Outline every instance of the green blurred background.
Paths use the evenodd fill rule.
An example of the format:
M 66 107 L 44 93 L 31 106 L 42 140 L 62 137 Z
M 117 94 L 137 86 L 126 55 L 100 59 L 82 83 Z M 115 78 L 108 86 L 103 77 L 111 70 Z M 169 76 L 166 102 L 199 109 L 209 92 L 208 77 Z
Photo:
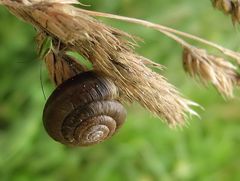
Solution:
M 207 90 L 184 74 L 181 62 L 181 47 L 159 33 L 142 27 L 126 23 L 103 19 L 100 19 L 106 23 L 142 37 L 145 41 L 137 51 L 143 55 L 166 66 L 167 70 L 162 72 L 186 97 L 195 101 L 202 105 L 206 110 L 197 110 L 203 119 L 192 118 L 188 127 L 178 130 L 171 130 L 166 125 L 136 104 L 127 107 L 128 111 L 127 121 L 118 134 L 108 141 L 92 147 L 84 148 L 69 148 L 53 141 L 46 133 L 43 127 L 41 118 L 45 100 L 41 89 L 40 70 L 43 69 L 43 86 L 48 97 L 54 88 L 48 79 L 45 67 L 37 57 L 34 44 L 35 30 L 29 25 L 20 21 L 10 14 L 4 7 L 0 7 L 0 180 L 26 181 L 30 180 L 49 181 L 56 180 L 63 181 L 68 180 L 115 181 L 126 180 L 149 181 L 162 180 L 166 181 L 177 180 L 192 180 L 209 181 L 216 180 L 221 181 L 229 180 L 234 181 L 240 180 L 240 133 L 240 113 L 239 109 L 240 103 L 239 97 L 233 100 L 226 101 L 210 86 Z M 228 17 L 213 9 L 209 0 L 202 1 L 182 0 L 177 1 L 161 0 L 114 0 L 88 1 L 80 1 L 92 5 L 89 9 L 144 19 L 169 26 L 198 35 L 235 50 L 239 50 L 240 34 L 238 28 L 234 29 Z M 240 95 L 238 90 L 236 94 Z

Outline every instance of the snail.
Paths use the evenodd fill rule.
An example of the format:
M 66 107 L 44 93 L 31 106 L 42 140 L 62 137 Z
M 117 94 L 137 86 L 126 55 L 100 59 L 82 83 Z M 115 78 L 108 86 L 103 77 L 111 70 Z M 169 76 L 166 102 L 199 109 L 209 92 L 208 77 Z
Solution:
M 43 113 L 43 120 L 44 126 L 48 134 L 55 140 L 63 144 L 74 146 L 87 146 L 99 143 L 111 137 L 121 126 L 124 122 L 126 117 L 126 111 L 121 103 L 117 99 L 119 95 L 117 87 L 111 80 L 92 71 L 88 71 L 86 72 L 80 73 L 70 78 L 59 85 L 57 87 L 50 96 L 45 105 Z
M 88 70 L 87 67 L 81 64 L 73 57 L 67 54 L 65 50 L 66 46 L 60 42 L 50 38 L 50 42 L 48 42 L 48 38 L 45 34 L 40 32 L 37 37 L 39 49 L 39 53 L 44 60 L 49 73 L 49 77 L 56 86 L 56 88 L 46 102 L 43 113 L 43 124 L 48 134 L 55 140 L 63 144 L 71 146 L 87 146 L 99 143 L 111 137 L 121 127 L 125 120 L 126 116 L 126 111 L 123 106 L 118 100 L 119 96 L 118 88 L 111 79 L 92 70 Z M 52 46 L 48 46 L 49 43 Z

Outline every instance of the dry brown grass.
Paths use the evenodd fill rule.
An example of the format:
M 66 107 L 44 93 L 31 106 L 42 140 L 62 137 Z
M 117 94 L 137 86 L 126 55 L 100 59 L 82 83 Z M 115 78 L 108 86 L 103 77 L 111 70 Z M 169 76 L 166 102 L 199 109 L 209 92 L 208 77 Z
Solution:
M 196 78 L 198 77 L 206 86 L 206 83 L 211 82 L 223 96 L 228 97 L 233 97 L 233 91 L 234 87 L 238 84 L 240 76 L 237 72 L 237 68 L 236 66 L 220 57 L 212 56 L 214 55 L 209 55 L 205 50 L 201 49 L 191 48 L 193 49 L 184 48 L 183 53 L 183 65 L 186 72 L 191 76 Z
M 66 54 L 67 51 L 73 51 L 77 52 L 90 61 L 93 65 L 94 70 L 112 79 L 118 87 L 120 91 L 120 100 L 123 102 L 131 102 L 136 101 L 156 115 L 165 120 L 171 125 L 175 126 L 184 124 L 187 115 L 197 115 L 190 107 L 197 104 L 182 97 L 175 87 L 168 82 L 166 78 L 150 69 L 152 67 L 157 67 L 161 70 L 161 65 L 155 63 L 144 57 L 137 54 L 134 50 L 136 43 L 135 37 L 124 32 L 101 23 L 91 16 L 99 16 L 121 20 L 139 24 L 159 31 L 175 41 L 184 47 L 184 54 L 185 70 L 193 76 L 197 75 L 203 80 L 212 82 L 220 92 L 227 96 L 232 96 L 232 90 L 238 79 L 235 66 L 224 60 L 208 54 L 204 51 L 200 50 L 186 42 L 182 37 L 200 42 L 220 50 L 222 54 L 234 59 L 238 64 L 240 60 L 239 52 L 232 51 L 213 43 L 189 34 L 182 32 L 160 25 L 137 19 L 84 10 L 67 4 L 75 3 L 76 1 L 57 0 L 49 1 L 30 0 L 14 2 L 10 0 L 0 0 L 0 4 L 4 5 L 15 15 L 32 24 L 39 32 L 44 40 L 44 36 L 51 36 L 56 43 L 54 48 L 59 51 L 50 51 L 45 60 L 50 71 L 51 79 L 57 85 L 74 73 L 86 70 L 79 63 Z M 80 67 L 73 70 L 70 68 L 68 62 L 73 63 L 75 67 Z M 54 77 L 57 73 L 58 80 Z M 56 45 L 60 42 L 60 48 Z M 64 67 L 68 68 L 63 72 Z
M 240 1 L 238 0 L 212 0 L 213 5 L 214 7 L 228 15 L 230 15 L 234 24 L 240 22 Z
M 50 80 L 57 86 L 64 82 L 66 80 L 82 72 L 87 71 L 87 67 L 81 64 L 73 57 L 72 57 L 61 50 L 64 49 L 64 45 L 60 44 L 62 43 L 58 41 L 53 43 L 52 47 L 53 46 L 45 56 L 46 57 L 41 57 L 43 58 L 48 71 L 49 72 Z M 38 53 L 39 55 L 41 49 L 44 44 L 45 39 L 47 35 L 45 33 L 41 32 L 37 35 L 36 41 L 38 46 Z

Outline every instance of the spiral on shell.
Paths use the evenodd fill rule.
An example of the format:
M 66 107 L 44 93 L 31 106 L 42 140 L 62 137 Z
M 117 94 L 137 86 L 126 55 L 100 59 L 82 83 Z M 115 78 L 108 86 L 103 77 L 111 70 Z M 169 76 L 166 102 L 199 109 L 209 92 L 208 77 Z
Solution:
M 99 143 L 111 137 L 121 126 L 124 122 L 126 117 L 126 112 L 121 103 L 117 101 L 119 95 L 118 90 L 114 83 L 109 79 L 103 76 L 101 76 L 91 71 L 88 71 L 77 75 L 65 81 L 56 88 L 49 98 L 45 106 L 43 113 L 43 118 L 44 126 L 50 136 L 55 140 L 63 144 L 75 146 L 86 146 Z

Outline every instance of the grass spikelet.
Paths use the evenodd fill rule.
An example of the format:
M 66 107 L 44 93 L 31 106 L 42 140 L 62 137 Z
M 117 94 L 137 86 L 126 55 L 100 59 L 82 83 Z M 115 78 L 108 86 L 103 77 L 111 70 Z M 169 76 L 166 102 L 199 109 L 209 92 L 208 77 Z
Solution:
M 12 3 L 6 5 L 14 14 L 35 26 L 40 31 L 52 37 L 55 41 L 59 40 L 64 47 L 64 51 L 75 51 L 79 53 L 93 64 L 94 70 L 112 79 L 119 88 L 120 91 L 121 101 L 128 102 L 136 101 L 156 115 L 160 117 L 172 126 L 183 125 L 187 115 L 192 114 L 197 114 L 189 107 L 196 104 L 182 97 L 180 93 L 162 76 L 152 71 L 148 66 L 153 66 L 161 68 L 161 66 L 141 56 L 134 52 L 135 41 L 133 37 L 127 33 L 111 27 L 99 22 L 85 13 L 78 11 L 78 9 L 70 5 L 55 3 L 35 4 L 31 6 L 27 6 L 20 4 L 17 6 Z
M 197 115 L 190 107 L 198 105 L 186 99 L 161 75 L 153 71 L 150 67 L 156 67 L 161 70 L 162 66 L 153 62 L 146 58 L 137 54 L 134 50 L 137 44 L 136 38 L 129 34 L 120 30 L 104 24 L 93 18 L 95 16 L 115 19 L 142 25 L 146 27 L 154 29 L 162 33 L 184 47 L 183 58 L 185 71 L 194 77 L 199 77 L 204 84 L 211 82 L 217 89 L 222 94 L 227 97 L 233 97 L 233 87 L 239 83 L 239 76 L 235 66 L 223 58 L 210 55 L 207 52 L 189 44 L 185 39 L 191 39 L 219 50 L 221 54 L 231 58 L 240 65 L 240 53 L 230 50 L 219 45 L 190 34 L 173 29 L 159 24 L 155 24 L 147 21 L 104 13 L 86 10 L 72 6 L 71 3 L 76 3 L 76 1 L 56 0 L 48 1 L 30 0 L 15 1 L 5 0 L 0 0 L 0 4 L 5 5 L 13 14 L 31 24 L 44 36 L 48 36 L 52 37 L 56 51 L 50 51 L 45 60 L 50 71 L 51 78 L 56 85 L 73 73 L 67 62 L 72 62 L 76 68 L 79 63 L 79 71 L 83 70 L 80 63 L 67 55 L 68 51 L 77 52 L 91 62 L 93 66 L 93 70 L 112 79 L 118 87 L 120 91 L 120 100 L 123 102 L 137 102 L 154 114 L 162 118 L 173 127 L 177 125 L 183 125 L 187 115 Z M 239 1 L 226 1 L 215 0 L 213 3 L 215 7 L 233 16 L 234 23 L 240 20 L 238 13 Z M 52 62 L 60 62 L 56 65 Z
M 191 76 L 196 78 L 197 77 L 206 85 L 207 82 L 211 82 L 222 95 L 226 97 L 233 97 L 233 90 L 234 86 L 238 84 L 239 76 L 237 72 L 237 67 L 222 58 L 207 54 L 206 50 L 193 48 L 192 49 L 186 48 L 184 48 L 183 53 L 183 65 L 186 72 Z
M 49 74 L 50 80 L 57 86 L 64 82 L 66 80 L 82 72 L 87 71 L 87 67 L 79 63 L 76 59 L 69 55 L 65 52 L 61 50 L 63 48 L 64 50 L 64 46 L 59 42 L 53 41 L 52 43 L 52 47 L 50 47 L 49 51 L 42 57 L 44 60 L 47 69 Z M 42 32 L 37 34 L 36 42 L 37 40 L 38 49 L 39 55 L 40 53 L 41 47 L 42 47 L 46 38 L 46 34 Z
M 223 12 L 227 15 L 230 15 L 232 19 L 233 23 L 233 24 L 240 23 L 240 1 L 238 0 L 212 0 L 212 3 L 215 8 Z

